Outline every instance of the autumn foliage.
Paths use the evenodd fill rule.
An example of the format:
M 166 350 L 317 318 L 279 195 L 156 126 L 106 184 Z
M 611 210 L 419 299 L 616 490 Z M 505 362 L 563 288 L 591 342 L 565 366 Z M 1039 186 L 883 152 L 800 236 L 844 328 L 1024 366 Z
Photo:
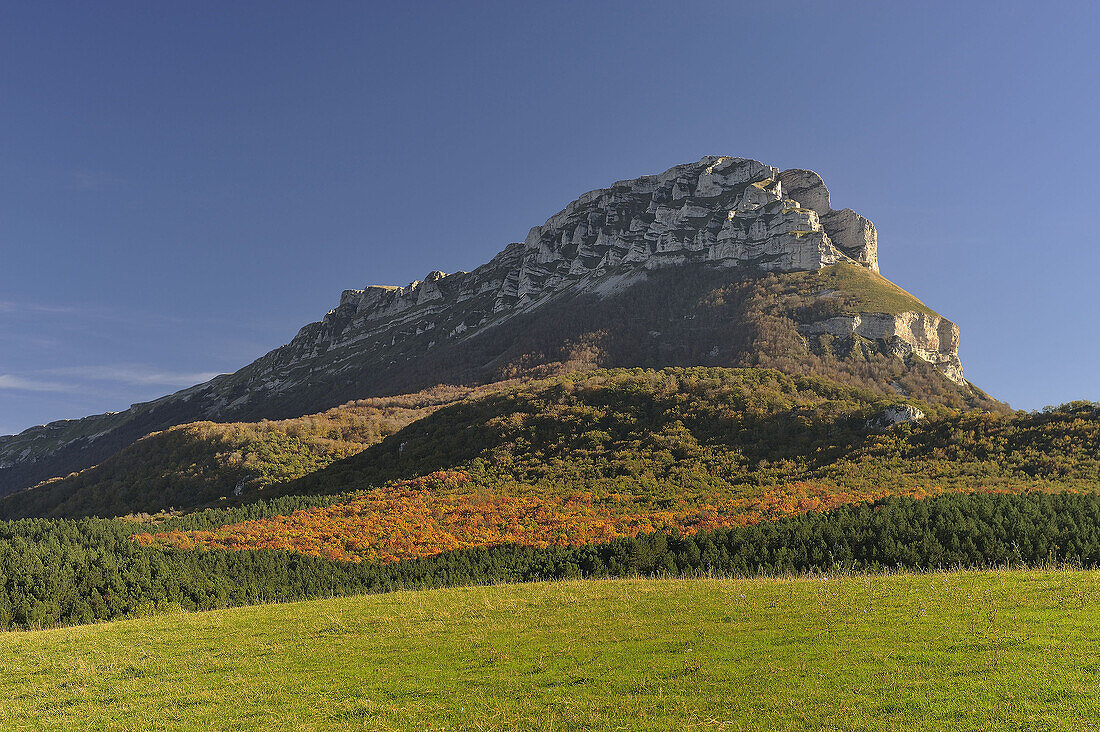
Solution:
M 776 486 L 752 497 L 708 500 L 689 508 L 673 510 L 644 509 L 632 497 L 616 494 L 600 497 L 584 491 L 563 497 L 493 495 L 477 487 L 466 472 L 441 470 L 418 479 L 399 481 L 344 503 L 295 511 L 289 515 L 232 524 L 210 531 L 179 531 L 135 535 L 134 540 L 146 546 L 235 550 L 275 549 L 346 561 L 386 562 L 429 556 L 450 550 L 507 543 L 539 547 L 592 544 L 654 531 L 674 531 L 686 534 L 742 526 L 813 511 L 826 511 L 845 504 L 868 502 L 891 494 L 922 498 L 946 491 L 933 487 L 913 488 L 902 492 L 883 490 L 857 492 L 807 483 Z
M 534 547 L 581 546 L 655 531 L 686 534 L 738 527 L 895 496 L 922 498 L 944 493 L 1095 490 L 1100 474 L 1100 409 L 1085 402 L 1037 414 L 956 413 L 927 405 L 928 418 L 877 433 L 867 422 L 885 406 L 859 390 L 772 371 L 697 368 L 592 372 L 511 387 L 454 401 L 411 423 L 387 439 L 303 477 L 264 489 L 273 500 L 301 499 L 278 507 L 231 507 L 195 517 L 174 519 L 137 539 L 147 545 L 228 549 L 277 549 L 339 560 L 378 563 L 435 555 L 448 550 L 509 544 Z

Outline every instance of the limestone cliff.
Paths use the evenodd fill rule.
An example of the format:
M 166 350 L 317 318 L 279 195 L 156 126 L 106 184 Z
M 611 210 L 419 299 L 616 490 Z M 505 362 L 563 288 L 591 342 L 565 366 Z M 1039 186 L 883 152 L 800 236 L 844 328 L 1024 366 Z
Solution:
M 523 244 L 514 244 L 475 272 L 449 275 L 437 271 L 405 287 L 374 286 L 343 292 L 339 307 L 325 319 L 360 334 L 335 345 L 346 348 L 373 331 L 372 324 L 406 323 L 414 334 L 438 327 L 428 316 L 484 295 L 492 296 L 491 308 L 466 310 L 462 320 L 439 336 L 443 338 L 467 337 L 518 312 L 536 308 L 572 290 L 608 294 L 645 278 L 645 271 L 694 263 L 782 272 L 814 270 L 847 261 L 878 273 L 877 234 L 873 223 L 849 209 L 833 211 L 827 187 L 814 171 L 778 169 L 756 161 L 729 157 L 707 157 L 694 164 L 676 166 L 661 174 L 623 181 L 585 194 L 541 225 L 532 228 Z M 838 317 L 805 326 L 807 335 L 832 334 L 888 341 L 892 351 L 903 358 L 912 354 L 934 365 L 956 383 L 963 383 L 956 325 L 939 316 L 911 311 Z M 316 339 L 317 348 L 333 345 L 331 331 L 323 325 L 315 333 L 305 330 L 299 337 Z
M 872 313 L 837 316 L 805 325 L 802 329 L 807 335 L 816 336 L 826 334 L 846 339 L 855 336 L 872 341 L 883 341 L 894 355 L 903 358 L 914 356 L 935 365 L 943 374 L 956 383 L 965 383 L 961 362 L 958 357 L 959 329 L 955 324 L 936 314 L 914 311 L 899 313 Z
M 827 190 L 817 174 L 800 170 L 785 171 L 743 158 L 707 157 L 694 164 L 676 166 L 661 174 L 623 181 L 585 194 L 539 226 L 533 227 L 522 244 L 513 244 L 479 270 L 447 276 L 438 271 L 405 287 L 373 286 L 344 292 L 340 305 L 360 321 L 387 320 L 425 303 L 438 303 L 437 308 L 488 294 L 493 295 L 492 311 L 461 330 L 499 320 L 499 315 L 545 303 L 567 289 L 607 293 L 637 280 L 647 270 L 696 262 L 722 267 L 749 267 L 766 271 L 812 270 L 849 260 L 878 272 L 876 231 L 869 221 L 849 210 L 832 211 Z M 787 194 L 784 181 L 806 199 L 805 203 Z

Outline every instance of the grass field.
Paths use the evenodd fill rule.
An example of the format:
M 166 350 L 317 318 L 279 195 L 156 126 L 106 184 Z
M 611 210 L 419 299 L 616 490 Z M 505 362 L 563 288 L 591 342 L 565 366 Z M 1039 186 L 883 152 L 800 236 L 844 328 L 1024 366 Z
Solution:
M 1100 573 L 1068 570 L 760 580 L 635 580 L 574 582 L 434 590 L 166 616 L 90 626 L 0 635 L 0 729 L 448 730 L 807 729 L 1081 730 L 1095 727 L 1100 712 Z

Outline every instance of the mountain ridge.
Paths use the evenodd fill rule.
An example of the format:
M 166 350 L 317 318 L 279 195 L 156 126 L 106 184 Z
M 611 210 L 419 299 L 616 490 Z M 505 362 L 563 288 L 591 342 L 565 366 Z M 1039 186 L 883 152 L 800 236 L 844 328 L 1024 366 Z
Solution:
M 870 221 L 848 209 L 833 211 L 827 187 L 816 173 L 799 169 L 785 171 L 745 158 L 710 156 L 657 174 L 621 181 L 582 195 L 476 270 L 448 275 L 437 271 L 406 286 L 371 286 L 343 291 L 339 304 L 320 321 L 303 326 L 294 339 L 235 372 L 120 412 L 52 423 L 0 439 L 0 495 L 91 465 L 151 432 L 187 422 L 293 418 L 358 398 L 406 393 L 441 383 L 482 383 L 526 372 L 599 366 L 712 364 L 738 366 L 768 347 L 741 311 L 700 310 L 707 297 L 732 282 L 840 271 L 864 290 L 895 287 L 878 274 L 878 234 Z M 907 373 L 934 370 L 956 386 L 965 403 L 995 404 L 964 380 L 958 356 L 958 326 L 915 300 L 864 311 L 838 301 L 861 299 L 848 290 L 795 292 L 788 287 L 784 298 L 799 300 L 795 316 L 777 310 L 765 317 L 791 320 L 789 330 L 759 366 L 790 355 L 791 369 L 814 353 L 838 362 L 861 379 L 861 362 L 896 357 Z M 666 312 L 640 300 L 642 291 L 663 301 Z M 761 312 L 771 306 L 757 292 L 755 305 Z M 896 378 L 885 383 L 905 394 Z M 878 292 L 871 300 L 891 303 Z

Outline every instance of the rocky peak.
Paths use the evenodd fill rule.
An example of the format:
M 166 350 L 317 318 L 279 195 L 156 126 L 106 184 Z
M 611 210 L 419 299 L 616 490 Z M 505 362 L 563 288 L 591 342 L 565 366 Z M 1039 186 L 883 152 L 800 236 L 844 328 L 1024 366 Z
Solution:
M 830 194 L 820 176 L 811 170 L 792 169 L 779 174 L 785 195 L 817 213 L 822 227 L 828 235 L 831 243 L 856 262 L 878 273 L 877 242 L 877 233 L 873 223 L 850 209 L 835 211 L 831 208 Z
M 876 233 L 871 222 L 848 209 L 832 211 L 828 190 L 817 174 L 806 170 L 782 171 L 757 161 L 741 158 L 709 156 L 695 163 L 676 166 L 660 174 L 621 181 L 582 195 L 541 225 L 532 228 L 523 243 L 510 245 L 489 263 L 470 273 L 433 273 L 404 287 L 372 287 L 344 292 L 340 306 L 359 319 L 389 318 L 402 311 L 433 301 L 463 302 L 490 292 L 494 298 L 492 314 L 479 324 L 536 306 L 567 290 L 605 294 L 625 287 L 653 269 L 700 261 L 717 267 L 749 267 L 770 271 L 809 271 L 845 261 L 878 271 Z
M 436 271 L 403 287 L 371 287 L 343 292 L 340 306 L 319 323 L 306 327 L 295 340 L 304 346 L 283 351 L 271 368 L 276 370 L 308 353 L 333 352 L 360 341 L 358 334 L 398 326 L 392 342 L 433 329 L 438 335 L 432 344 L 453 338 L 464 339 L 572 292 L 607 297 L 645 279 L 649 271 L 690 264 L 780 272 L 812 271 L 845 262 L 878 273 L 877 234 L 873 223 L 850 209 L 833 210 L 829 191 L 817 173 L 799 168 L 783 171 L 755 160 L 710 155 L 697 162 L 675 166 L 662 173 L 622 181 L 585 193 L 529 232 L 524 242 L 509 245 L 488 263 L 471 272 L 448 274 Z M 953 382 L 965 384 L 957 353 L 958 329 L 953 323 L 929 312 L 845 314 L 800 326 L 804 337 L 818 344 L 823 336 L 879 342 L 884 350 L 903 359 L 915 357 L 934 365 Z

